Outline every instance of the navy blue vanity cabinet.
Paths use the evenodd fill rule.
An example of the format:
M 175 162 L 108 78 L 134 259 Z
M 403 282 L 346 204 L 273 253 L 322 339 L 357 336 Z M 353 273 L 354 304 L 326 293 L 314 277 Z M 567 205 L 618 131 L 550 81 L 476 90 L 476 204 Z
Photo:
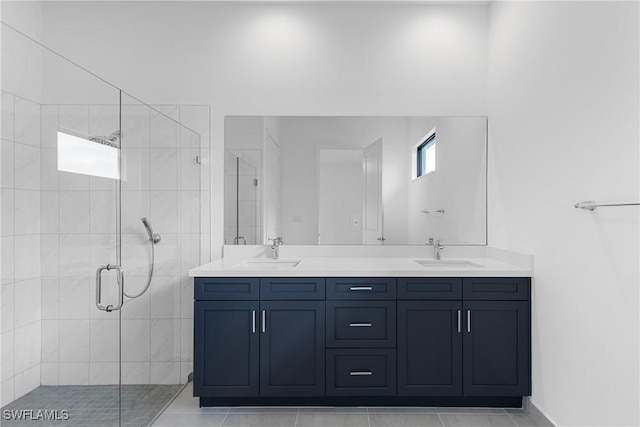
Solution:
M 194 307 L 194 395 L 206 398 L 309 397 L 325 395 L 325 278 L 196 278 L 194 294 L 196 299 Z
M 258 317 L 259 301 L 196 301 L 194 308 L 194 396 L 222 396 L 227 397 L 256 396 L 259 392 L 259 350 Z
M 531 325 L 530 314 L 531 278 L 520 277 L 516 278 L 463 278 L 463 310 L 464 320 L 463 347 L 464 395 L 469 396 L 522 396 L 531 395 Z
M 442 278 L 398 279 L 398 395 L 408 396 L 517 397 L 531 395 L 530 350 L 530 278 Z
M 531 279 L 524 277 L 477 278 L 427 277 L 395 278 L 270 278 L 215 278 L 195 278 L 194 345 L 194 394 L 203 406 L 269 405 L 392 406 L 483 406 L 520 407 L 523 396 L 531 395 Z
M 462 396 L 462 278 L 399 278 L 398 283 L 398 396 Z
M 327 317 L 326 351 L 327 355 L 327 396 L 396 396 L 396 334 L 397 330 L 396 295 L 397 280 L 393 278 L 327 278 L 327 299 L 326 303 Z
M 323 396 L 325 391 L 325 367 L 324 346 L 325 324 L 325 301 L 262 301 L 260 305 L 261 313 L 260 360 L 260 396 Z

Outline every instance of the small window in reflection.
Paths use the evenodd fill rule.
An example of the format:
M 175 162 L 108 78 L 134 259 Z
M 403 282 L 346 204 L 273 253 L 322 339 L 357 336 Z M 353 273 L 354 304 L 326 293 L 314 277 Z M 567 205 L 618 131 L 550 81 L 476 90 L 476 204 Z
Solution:
M 437 143 L 435 130 L 427 136 L 424 140 L 417 145 L 416 152 L 416 178 L 423 176 L 436 170 L 436 143 Z
M 64 132 L 58 132 L 58 170 L 61 171 L 106 178 L 118 180 L 120 177 L 118 165 L 118 148 L 96 142 Z

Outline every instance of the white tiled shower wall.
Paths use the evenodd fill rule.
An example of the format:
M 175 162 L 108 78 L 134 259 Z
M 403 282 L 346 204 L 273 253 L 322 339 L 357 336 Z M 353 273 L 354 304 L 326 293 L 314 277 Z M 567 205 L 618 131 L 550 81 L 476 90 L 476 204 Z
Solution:
M 118 313 L 102 313 L 95 308 L 95 267 L 115 261 L 115 192 L 113 181 L 57 171 L 56 133 L 59 127 L 96 135 L 108 135 L 118 127 L 119 111 L 117 106 L 91 105 L 38 105 L 14 96 L 3 92 L 2 190 L 3 204 L 2 242 L 3 342 L 2 367 L 3 405 L 40 385 L 118 383 Z M 202 137 L 201 147 L 198 136 L 144 105 L 122 105 L 123 159 L 127 175 L 122 182 L 122 225 L 123 265 L 126 270 L 126 285 L 130 292 L 137 292 L 146 282 L 150 257 L 149 245 L 140 217 L 149 216 L 155 231 L 163 236 L 162 242 L 156 246 L 156 268 L 150 290 L 140 298 L 126 302 L 122 312 L 122 383 L 184 383 L 192 365 L 192 287 L 187 276 L 187 269 L 209 260 L 209 106 L 155 106 L 158 110 L 196 130 Z M 14 120 L 16 124 L 15 141 L 9 124 Z M 200 156 L 202 164 L 197 166 L 196 156 Z
M 29 392 L 40 384 L 41 366 L 41 323 L 40 302 L 41 298 L 40 243 L 41 236 L 40 215 L 40 105 L 29 100 L 2 92 L 2 175 L 1 179 L 2 209 L 1 243 L 2 247 L 2 276 L 0 288 L 2 294 L 1 321 L 2 359 L 2 405 Z

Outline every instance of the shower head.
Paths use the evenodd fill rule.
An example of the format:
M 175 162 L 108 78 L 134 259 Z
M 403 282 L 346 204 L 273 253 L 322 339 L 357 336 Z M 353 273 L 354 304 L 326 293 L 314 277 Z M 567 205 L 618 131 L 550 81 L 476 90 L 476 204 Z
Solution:
M 153 244 L 158 244 L 161 240 L 161 236 L 158 234 L 153 233 L 153 230 L 149 220 L 147 217 L 142 217 L 141 220 L 147 232 L 149 239 Z
M 118 141 L 121 135 L 119 130 L 115 130 L 110 136 L 92 136 L 88 137 L 89 140 L 97 143 L 115 148 L 120 148 Z

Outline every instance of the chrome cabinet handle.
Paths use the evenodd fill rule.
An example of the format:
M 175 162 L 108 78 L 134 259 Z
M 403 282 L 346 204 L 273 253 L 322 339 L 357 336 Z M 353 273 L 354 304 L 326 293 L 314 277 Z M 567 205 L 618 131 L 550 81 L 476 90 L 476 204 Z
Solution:
M 372 327 L 372 323 L 350 323 L 349 326 L 352 327 Z
M 371 286 L 352 286 L 348 289 L 351 291 L 369 291 L 373 290 L 373 287 Z
M 252 310 L 252 333 L 256 334 L 256 311 L 254 310 Z
M 467 310 L 467 332 L 470 333 L 471 331 L 471 310 Z
M 350 376 L 371 376 L 373 372 L 369 371 L 350 371 Z
M 110 312 L 118 310 L 122 308 L 123 302 L 124 271 L 122 267 L 118 265 L 106 264 L 108 265 L 100 266 L 96 271 L 96 306 L 100 311 Z M 101 304 L 102 272 L 105 270 L 117 270 L 118 296 L 118 302 L 116 306 L 110 304 L 106 306 Z
M 262 310 L 262 333 L 266 333 L 266 310 Z
M 461 331 L 461 310 L 457 310 L 457 332 L 460 333 Z

